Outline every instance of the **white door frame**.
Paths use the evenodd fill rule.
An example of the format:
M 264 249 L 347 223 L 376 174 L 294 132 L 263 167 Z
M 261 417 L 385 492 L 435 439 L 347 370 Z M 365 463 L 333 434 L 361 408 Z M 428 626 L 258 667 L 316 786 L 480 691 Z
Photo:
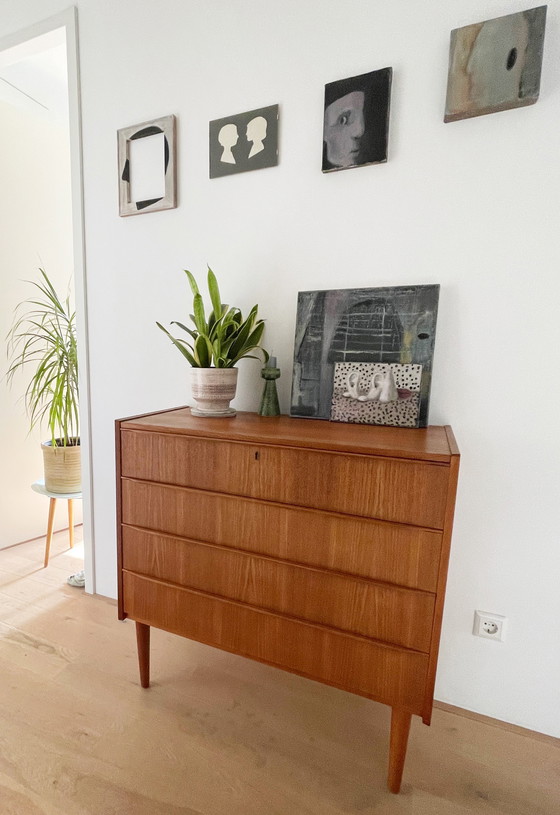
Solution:
M 89 352 L 87 316 L 87 293 L 85 259 L 81 117 L 81 107 L 77 9 L 73 7 L 24 29 L 0 39 L 0 52 L 54 30 L 64 28 L 66 36 L 68 87 L 71 184 L 75 302 L 76 306 L 80 394 L 80 427 L 82 462 L 83 524 L 84 534 L 84 553 L 86 582 L 85 589 L 87 593 L 95 593 L 94 531 L 93 516 L 93 489 L 91 447 Z

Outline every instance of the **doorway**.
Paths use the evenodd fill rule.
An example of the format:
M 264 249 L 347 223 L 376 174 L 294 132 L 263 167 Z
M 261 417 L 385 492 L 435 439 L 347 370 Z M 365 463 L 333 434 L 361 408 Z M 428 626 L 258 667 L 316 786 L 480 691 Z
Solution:
M 45 268 L 60 294 L 65 296 L 70 276 L 76 312 L 80 381 L 80 421 L 81 429 L 84 559 L 87 593 L 95 593 L 90 439 L 89 373 L 84 240 L 77 11 L 68 10 L 0 41 L 0 116 L 3 120 L 4 155 L 11 158 L 4 161 L 4 192 L 9 181 L 11 193 L 0 205 L 0 218 L 4 244 L 10 247 L 2 265 L 3 307 L 10 312 L 0 315 L 1 327 L 12 320 L 14 305 L 33 294 L 33 288 L 20 280 L 37 280 L 39 268 Z M 41 521 L 35 520 L 38 496 L 31 493 L 30 485 L 39 475 L 34 458 L 38 445 L 37 436 L 26 440 L 28 422 L 18 404 L 20 420 L 17 429 L 8 422 L 3 427 L 5 445 L 29 444 L 33 446 L 29 465 L 18 472 L 15 455 L 4 456 L 0 479 L 0 501 L 12 514 L 12 530 L 5 522 L 4 545 L 13 545 L 15 536 L 25 540 L 45 533 L 47 504 L 41 504 Z M 12 406 L 19 395 L 13 390 L 10 399 Z M 34 536 L 22 532 L 33 528 L 37 530 Z

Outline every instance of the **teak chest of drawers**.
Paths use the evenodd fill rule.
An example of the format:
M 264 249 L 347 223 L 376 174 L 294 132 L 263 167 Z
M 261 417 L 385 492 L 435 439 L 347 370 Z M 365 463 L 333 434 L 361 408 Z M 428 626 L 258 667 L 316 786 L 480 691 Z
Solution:
M 399 792 L 412 713 L 430 724 L 459 461 L 459 455 L 450 427 L 407 429 L 350 425 L 285 417 L 265 418 L 241 412 L 235 418 L 207 419 L 191 417 L 188 407 L 117 422 L 119 617 L 136 620 L 141 686 L 149 686 L 149 633 L 152 626 L 255 659 L 392 706 L 389 789 Z

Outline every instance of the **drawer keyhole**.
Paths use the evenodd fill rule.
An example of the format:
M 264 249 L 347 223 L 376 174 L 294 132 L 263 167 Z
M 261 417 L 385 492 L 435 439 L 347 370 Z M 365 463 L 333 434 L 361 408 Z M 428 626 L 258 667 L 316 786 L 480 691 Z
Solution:
M 255 454 L 255 460 L 258 461 L 259 461 L 260 457 L 260 455 L 259 451 L 256 451 Z

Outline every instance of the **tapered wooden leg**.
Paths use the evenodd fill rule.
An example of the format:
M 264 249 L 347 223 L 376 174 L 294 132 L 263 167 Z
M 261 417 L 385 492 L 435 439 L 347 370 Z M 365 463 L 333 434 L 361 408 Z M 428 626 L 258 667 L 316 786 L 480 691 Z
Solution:
M 74 533 L 73 510 L 73 499 L 68 499 L 68 510 L 69 532 L 69 537 L 70 547 L 73 548 L 74 544 Z
M 137 646 L 141 686 L 148 689 L 150 679 L 149 675 L 150 671 L 150 626 L 136 621 Z
M 397 708 L 392 708 L 389 764 L 388 777 L 388 787 L 391 792 L 398 793 L 400 789 L 407 747 L 411 721 L 411 713 Z
M 56 498 L 50 498 L 46 542 L 44 562 L 44 567 L 47 567 L 49 561 L 50 549 L 52 539 L 55 513 L 56 502 Z

